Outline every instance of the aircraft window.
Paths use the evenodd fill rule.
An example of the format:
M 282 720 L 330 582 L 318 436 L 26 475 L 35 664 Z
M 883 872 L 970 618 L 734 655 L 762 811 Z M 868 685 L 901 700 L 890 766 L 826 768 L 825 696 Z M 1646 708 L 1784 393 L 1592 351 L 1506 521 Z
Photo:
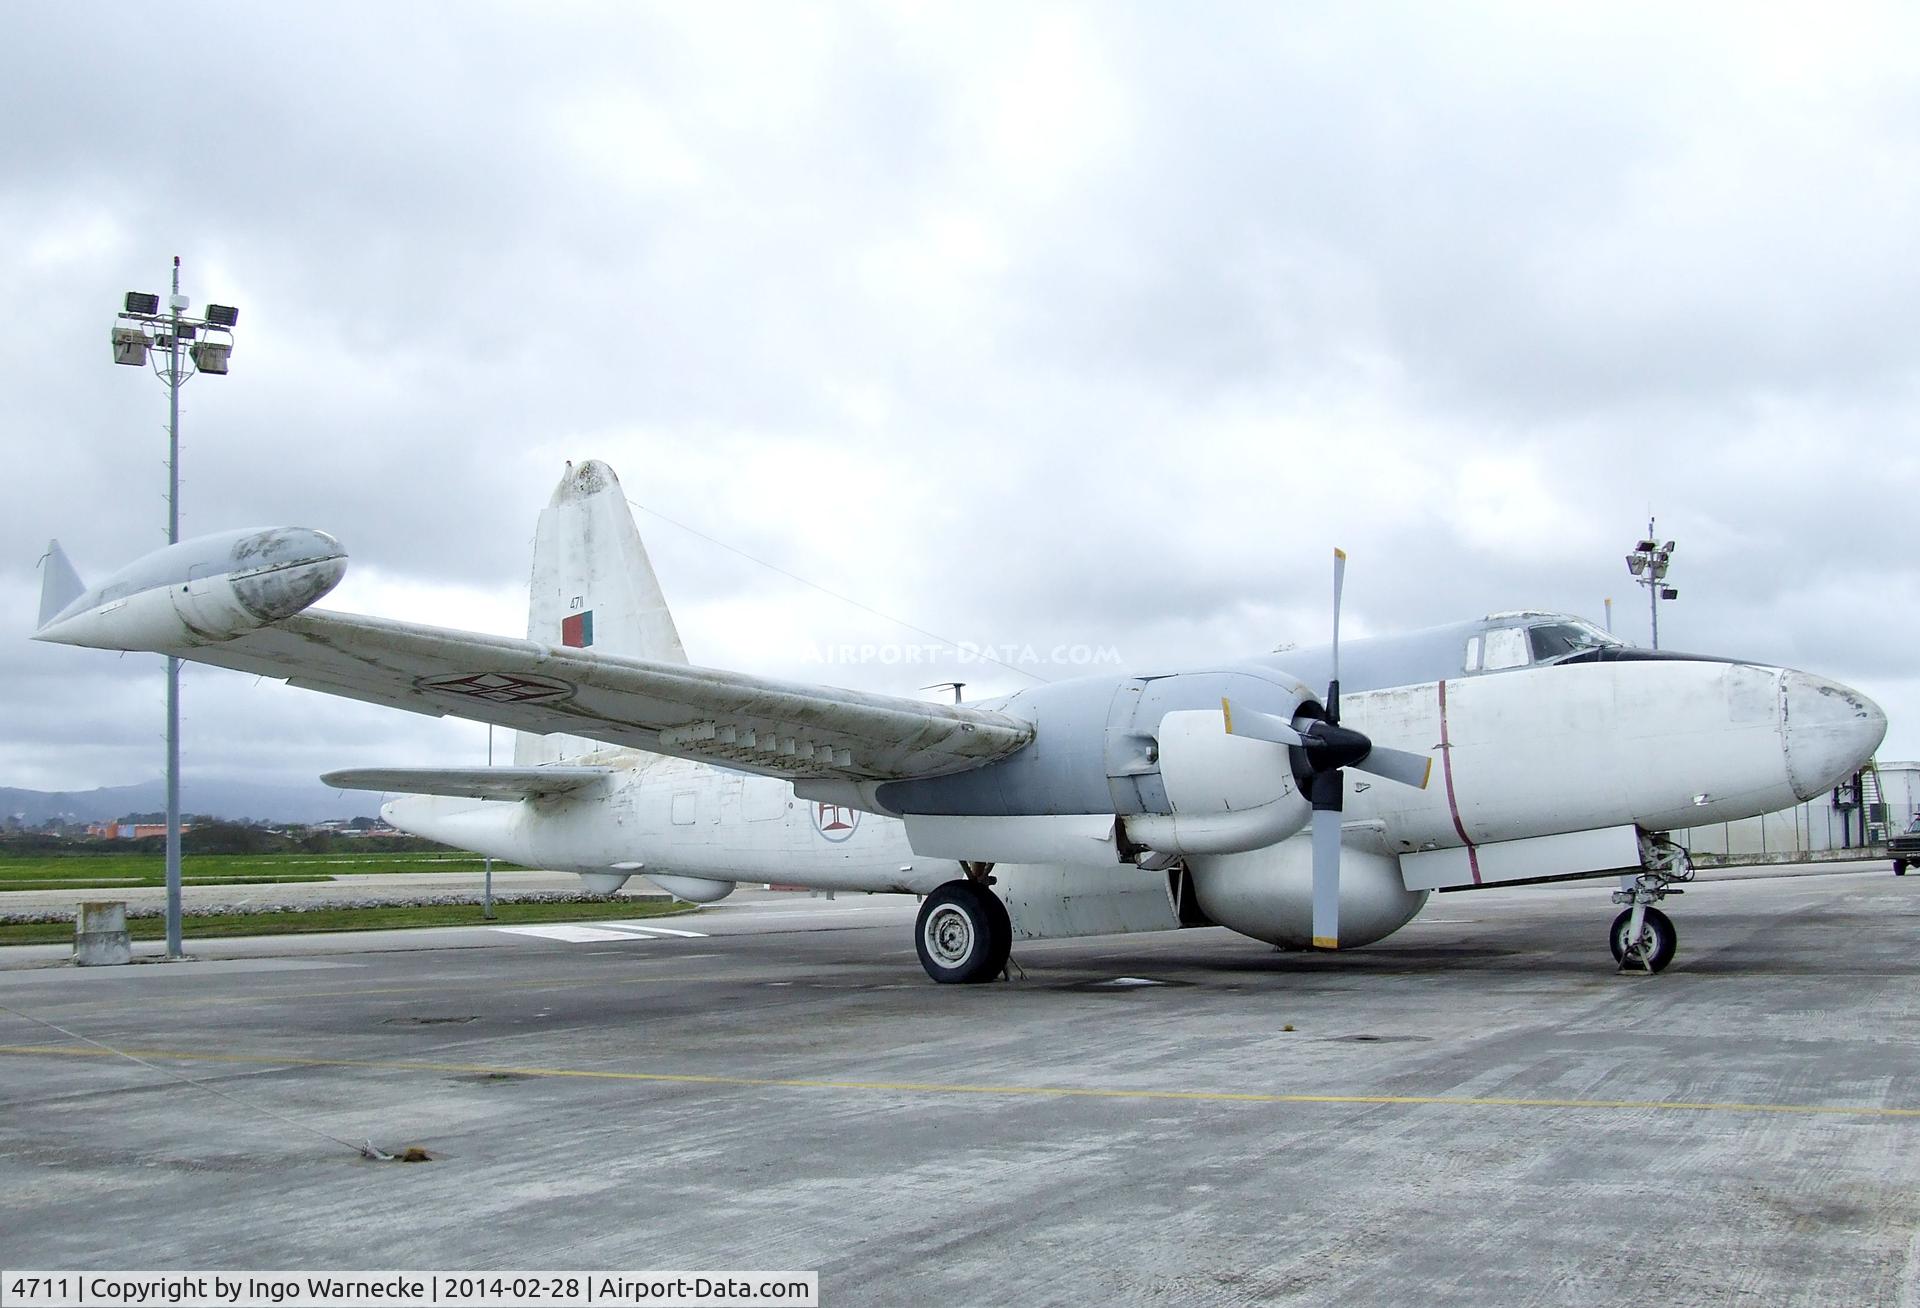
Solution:
M 1516 626 L 1492 629 L 1484 634 L 1484 668 L 1490 671 L 1521 667 L 1529 662 L 1527 637 L 1524 629 Z
M 1537 662 L 1552 662 L 1573 654 L 1593 649 L 1618 645 L 1618 641 L 1603 631 L 1585 623 L 1557 622 L 1533 626 L 1528 633 L 1533 659 Z
M 1479 671 L 1481 666 L 1482 639 L 1477 634 L 1466 641 L 1463 671 L 1470 673 Z

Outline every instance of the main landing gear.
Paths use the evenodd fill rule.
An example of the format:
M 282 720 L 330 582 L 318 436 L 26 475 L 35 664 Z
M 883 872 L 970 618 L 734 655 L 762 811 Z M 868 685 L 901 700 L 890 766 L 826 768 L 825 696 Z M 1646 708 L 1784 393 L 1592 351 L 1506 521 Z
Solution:
M 1694 871 L 1688 851 L 1662 836 L 1642 836 L 1643 869 L 1627 887 L 1613 893 L 1612 901 L 1627 906 L 1615 919 L 1609 931 L 1609 947 L 1621 971 L 1637 970 L 1652 974 L 1662 971 L 1671 961 L 1677 949 L 1677 931 L 1669 917 L 1654 906 L 1670 894 L 1684 893 L 1677 885 L 1693 879 Z
M 968 877 L 943 884 L 925 898 L 915 926 L 915 946 L 926 973 L 937 983 L 966 984 L 990 981 L 1005 970 L 1012 943 L 1012 925 L 1006 906 L 990 888 L 991 879 L 979 864 L 968 868 Z

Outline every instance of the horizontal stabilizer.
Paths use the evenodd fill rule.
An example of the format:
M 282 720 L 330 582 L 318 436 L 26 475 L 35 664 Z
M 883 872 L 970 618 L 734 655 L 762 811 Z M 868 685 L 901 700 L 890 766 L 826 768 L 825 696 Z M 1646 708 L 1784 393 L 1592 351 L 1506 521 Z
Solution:
M 343 789 L 503 800 L 515 800 L 576 792 L 596 784 L 613 775 L 615 769 L 599 767 L 485 768 L 407 768 L 338 770 L 321 775 L 323 783 Z
M 50 542 L 44 563 L 42 593 L 37 626 L 44 627 L 85 592 L 85 586 L 57 540 Z

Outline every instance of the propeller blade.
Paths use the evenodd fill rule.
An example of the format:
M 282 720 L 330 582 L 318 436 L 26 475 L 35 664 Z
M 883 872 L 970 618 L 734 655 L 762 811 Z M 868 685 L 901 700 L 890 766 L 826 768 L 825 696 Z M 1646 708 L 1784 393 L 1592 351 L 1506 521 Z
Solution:
M 1418 789 L 1425 789 L 1429 782 L 1432 768 L 1432 760 L 1430 756 L 1384 747 L 1375 746 L 1360 760 L 1347 766 Z
M 1343 549 L 1335 548 L 1334 555 L 1333 623 L 1331 654 L 1332 680 L 1336 688 L 1339 681 L 1339 640 L 1341 608 L 1347 557 Z
M 1247 709 L 1235 711 L 1226 697 L 1221 700 L 1227 734 L 1290 746 L 1303 746 L 1308 742 L 1289 722 L 1274 715 Z
M 1316 808 L 1312 813 L 1311 835 L 1312 845 L 1312 943 L 1315 948 L 1338 949 L 1339 878 L 1342 816 L 1338 808 Z
M 1334 552 L 1334 580 L 1331 661 L 1331 675 L 1325 702 L 1325 720 L 1336 727 L 1340 720 L 1339 636 L 1346 556 L 1343 550 L 1336 548 Z

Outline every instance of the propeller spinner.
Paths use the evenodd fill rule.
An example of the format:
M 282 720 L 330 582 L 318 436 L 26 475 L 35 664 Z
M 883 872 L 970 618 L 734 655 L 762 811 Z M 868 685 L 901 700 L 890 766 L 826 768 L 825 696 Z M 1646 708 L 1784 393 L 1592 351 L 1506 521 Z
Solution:
M 1312 937 L 1315 948 L 1338 949 L 1339 876 L 1345 767 L 1424 790 L 1431 775 L 1431 757 L 1374 745 L 1365 734 L 1339 726 L 1339 624 L 1346 558 L 1344 551 L 1335 549 L 1332 674 L 1325 703 L 1325 717 L 1290 721 L 1265 713 L 1242 710 L 1236 713 L 1226 699 L 1221 700 L 1227 733 L 1302 750 L 1311 807 L 1312 872 Z

